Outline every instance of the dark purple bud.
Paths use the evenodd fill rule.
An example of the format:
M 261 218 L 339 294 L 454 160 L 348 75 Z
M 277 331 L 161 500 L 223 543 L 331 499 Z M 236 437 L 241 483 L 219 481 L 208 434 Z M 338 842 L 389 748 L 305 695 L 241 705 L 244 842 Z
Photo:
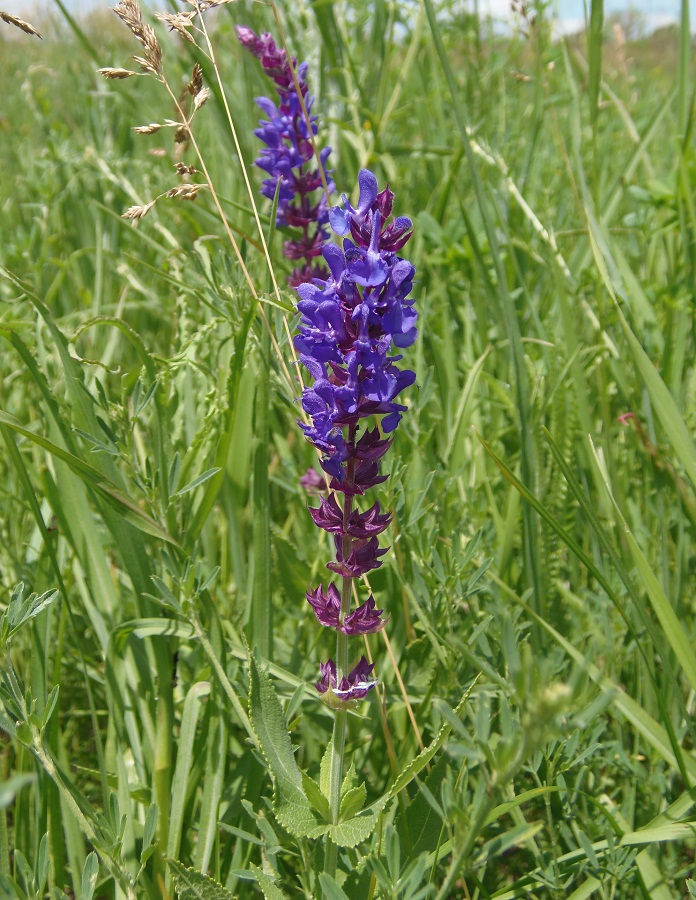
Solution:
M 316 590 L 307 592 L 306 595 L 307 600 L 311 605 L 320 624 L 329 627 L 338 628 L 340 619 L 341 597 L 339 592 L 334 584 L 330 584 L 326 593 L 321 585 Z
M 329 659 L 326 663 L 320 663 L 320 679 L 316 684 L 317 690 L 322 694 L 336 686 L 336 666 L 333 660 Z
M 392 439 L 381 439 L 379 429 L 375 427 L 372 429 L 367 429 L 356 444 L 354 454 L 357 459 L 362 460 L 376 460 L 381 458 L 388 450 L 392 443 Z
M 255 56 L 261 52 L 262 46 L 258 37 L 252 29 L 246 26 L 240 26 L 238 25 L 236 30 L 238 38 L 241 44 Z
M 345 618 L 341 631 L 351 636 L 375 633 L 383 629 L 390 616 L 382 618 L 384 610 L 375 608 L 376 605 L 372 594 L 368 600 Z
M 386 554 L 388 548 L 380 548 L 377 538 L 373 537 L 368 540 L 357 540 L 353 542 L 349 556 L 344 561 L 342 545 L 343 539 L 341 535 L 335 535 L 334 539 L 336 550 L 336 562 L 327 563 L 327 568 L 344 577 L 360 577 L 368 572 L 381 566 L 382 562 L 380 558 Z
M 339 506 L 333 492 L 326 499 L 322 499 L 320 509 L 309 507 L 309 511 L 316 525 L 329 533 L 343 533 L 343 511 Z
M 348 517 L 348 521 L 344 523 L 344 513 L 338 504 L 333 492 L 327 499 L 322 499 L 320 509 L 309 507 L 309 511 L 316 525 L 329 533 L 338 534 L 347 534 L 356 539 L 367 539 L 384 531 L 390 523 L 392 517 L 388 514 L 380 514 L 380 507 L 377 501 L 370 509 L 363 513 L 358 510 L 352 510 Z

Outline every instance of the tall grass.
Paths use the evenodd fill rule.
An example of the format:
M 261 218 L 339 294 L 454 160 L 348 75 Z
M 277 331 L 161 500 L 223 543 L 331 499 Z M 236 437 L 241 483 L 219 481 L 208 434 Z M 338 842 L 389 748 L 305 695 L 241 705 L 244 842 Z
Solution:
M 584 35 L 554 42 L 540 6 L 503 38 L 452 3 L 311 3 L 227 5 L 207 19 L 221 77 L 199 51 L 158 27 L 170 85 L 184 87 L 197 60 L 213 96 L 195 118 L 195 137 L 248 279 L 208 191 L 191 204 L 163 197 L 136 226 L 120 215 L 176 185 L 173 131 L 137 136 L 131 127 L 176 118 L 173 102 L 152 78 L 102 81 L 96 66 L 123 66 L 136 48 L 114 17 L 41 23 L 44 43 L 2 30 L 0 325 L 1 603 L 0 893 L 9 897 L 279 897 L 678 898 L 693 893 L 696 662 L 694 609 L 695 447 L 693 78 L 687 2 L 679 27 L 627 43 L 593 1 Z M 299 478 L 316 460 L 297 429 L 299 384 L 288 338 L 296 315 L 271 211 L 246 190 L 243 167 L 257 189 L 254 97 L 268 89 L 233 35 L 237 23 L 281 33 L 310 72 L 339 190 L 348 190 L 365 166 L 396 191 L 401 211 L 414 217 L 420 340 L 410 353 L 419 384 L 392 451 L 391 478 L 377 491 L 383 508 L 395 511 L 391 551 L 369 582 L 378 604 L 392 615 L 386 632 L 367 641 L 381 681 L 378 697 L 348 716 L 353 799 L 364 804 L 339 852 L 337 880 L 323 874 L 321 841 L 293 835 L 287 800 L 298 785 L 321 808 L 321 762 L 331 731 L 331 715 L 311 686 L 330 647 L 313 622 L 304 591 L 319 580 L 329 547 L 319 547 Z M 268 745 L 298 769 L 285 783 Z M 261 234 L 269 242 L 276 292 L 265 259 Z M 200 167 L 190 146 L 182 160 Z

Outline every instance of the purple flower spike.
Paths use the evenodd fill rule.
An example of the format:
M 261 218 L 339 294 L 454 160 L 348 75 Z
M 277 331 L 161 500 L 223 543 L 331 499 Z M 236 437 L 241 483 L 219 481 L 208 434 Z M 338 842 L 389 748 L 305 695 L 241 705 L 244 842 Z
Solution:
M 380 548 L 378 537 L 391 523 L 391 515 L 382 512 L 377 501 L 364 512 L 357 507 L 356 499 L 388 477 L 380 473 L 380 461 L 393 441 L 382 436 L 395 430 L 406 408 L 395 399 L 415 381 L 415 372 L 397 366 L 403 357 L 395 350 L 409 347 L 417 337 L 417 315 L 411 295 L 415 270 L 410 262 L 397 255 L 412 235 L 412 220 L 403 216 L 392 218 L 394 195 L 386 186 L 380 193 L 375 175 L 364 169 L 359 176 L 359 200 L 355 208 L 344 194 L 342 208 L 333 207 L 327 219 L 343 245 L 325 244 L 321 252 L 330 272 L 328 278 L 316 277 L 298 287 L 300 322 L 294 345 L 313 382 L 303 391 L 302 404 L 312 423 L 299 423 L 310 443 L 320 452 L 322 469 L 330 476 L 329 495 L 309 510 L 315 524 L 333 536 L 336 558 L 326 566 L 343 579 L 342 590 L 332 584 L 325 591 L 321 586 L 305 595 L 321 624 L 338 630 L 336 665 L 332 659 L 321 666 L 321 677 L 316 686 L 334 708 L 364 697 L 375 683 L 370 677 L 373 668 L 364 657 L 347 676 L 344 670 L 347 653 L 346 638 L 382 631 L 388 618 L 371 597 L 351 613 L 346 607 L 352 590 L 350 582 L 381 566 L 387 548 Z M 372 427 L 364 427 L 364 419 L 372 419 Z M 300 250 L 292 246 L 286 252 L 294 254 Z
M 320 665 L 320 680 L 315 684 L 319 693 L 332 695 L 340 701 L 339 706 L 348 702 L 363 699 L 378 681 L 370 678 L 374 665 L 369 663 L 363 655 L 357 665 L 345 676 L 341 680 L 340 684 L 336 686 L 336 666 L 332 658 Z
M 256 102 L 268 118 L 261 120 L 255 135 L 266 144 L 255 164 L 270 176 L 264 180 L 261 193 L 271 201 L 278 195 L 276 226 L 300 230 L 298 237 L 285 241 L 284 252 L 286 257 L 298 263 L 287 280 L 292 287 L 326 276 L 327 272 L 320 260 L 324 243 L 329 239 L 328 230 L 329 212 L 325 190 L 333 194 L 335 187 L 326 163 L 332 148 L 326 147 L 319 152 L 319 164 L 316 163 L 312 138 L 318 134 L 318 118 L 310 113 L 314 102 L 306 82 L 307 64 L 298 65 L 295 58 L 288 60 L 285 50 L 277 47 L 269 32 L 258 36 L 247 26 L 236 26 L 239 42 L 259 60 L 266 75 L 274 81 L 280 102 L 277 106 L 270 98 L 260 97 Z M 317 191 L 323 192 L 318 200 L 315 195 Z

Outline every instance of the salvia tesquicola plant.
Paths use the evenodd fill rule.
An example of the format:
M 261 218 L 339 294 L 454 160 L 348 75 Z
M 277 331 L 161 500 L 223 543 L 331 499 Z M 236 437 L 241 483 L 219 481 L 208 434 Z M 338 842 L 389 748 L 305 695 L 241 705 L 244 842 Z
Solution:
M 381 565 L 386 551 L 377 538 L 389 525 L 392 517 L 377 502 L 361 512 L 358 501 L 373 487 L 387 480 L 379 466 L 406 407 L 397 401 L 398 395 L 415 381 L 415 372 L 399 366 L 401 351 L 415 341 L 417 315 L 411 295 L 415 270 L 411 263 L 398 255 L 413 233 L 411 219 L 393 215 L 394 195 L 387 185 L 380 192 L 375 175 L 367 169 L 360 171 L 357 208 L 344 193 L 341 206 L 326 208 L 332 186 L 323 169 L 331 148 L 317 149 L 318 119 L 309 115 L 313 102 L 306 85 L 307 66 L 290 59 L 268 33 L 258 36 L 249 28 L 238 27 L 238 37 L 276 84 L 280 105 L 265 97 L 256 101 L 268 117 L 255 133 L 267 144 L 256 164 L 268 174 L 261 192 L 270 199 L 279 198 L 278 223 L 302 228 L 301 239 L 285 243 L 284 251 L 291 259 L 304 258 L 304 267 L 295 270 L 289 282 L 297 287 L 300 324 L 294 342 L 300 361 L 313 381 L 302 393 L 301 404 L 310 421 L 299 423 L 308 441 L 318 450 L 330 491 L 317 508 L 308 508 L 315 525 L 332 536 L 336 557 L 326 567 L 339 579 L 306 592 L 319 624 L 336 632 L 336 656 L 321 664 L 317 690 L 335 711 L 334 732 L 328 755 L 328 800 L 333 824 L 339 824 L 347 709 L 365 698 L 377 682 L 373 675 L 374 665 L 362 654 L 356 663 L 349 639 L 381 631 L 388 620 L 371 595 L 353 610 L 356 581 Z M 336 845 L 328 839 L 326 871 L 333 874 L 336 867 Z M 327 222 L 342 241 L 342 247 L 328 241 Z M 324 187 L 325 191 L 315 203 L 307 195 Z M 316 261 L 320 254 L 327 269 L 325 278 Z
M 276 211 L 275 226 L 284 233 L 283 253 L 293 267 L 287 283 L 298 292 L 299 327 L 293 341 L 296 358 L 312 381 L 301 389 L 301 428 L 308 442 L 317 450 L 324 477 L 311 468 L 301 481 L 310 491 L 327 494 L 309 512 L 316 525 L 331 536 L 336 557 L 327 563 L 330 578 L 305 593 L 320 625 L 335 634 L 335 653 L 320 665 L 315 694 L 333 710 L 334 730 L 324 755 L 318 783 L 298 769 L 279 698 L 255 651 L 249 653 L 250 687 L 247 705 L 223 672 L 193 604 L 178 605 L 168 596 L 161 601 L 180 618 L 188 618 L 250 743 L 262 752 L 274 783 L 274 815 L 283 828 L 299 840 L 325 839 L 321 893 L 330 896 L 339 869 L 363 879 L 370 876 L 351 849 L 372 837 L 385 806 L 426 767 L 450 730 L 446 723 L 435 739 L 396 779 L 387 792 L 366 807 L 367 787 L 358 783 L 354 766 L 345 764 L 347 718 L 370 696 L 377 683 L 372 660 L 358 649 L 360 640 L 383 629 L 388 618 L 370 593 L 367 574 L 381 566 L 387 550 L 378 539 L 392 521 L 390 513 L 362 498 L 389 477 L 379 467 L 406 408 L 399 400 L 401 392 L 415 382 L 415 372 L 401 365 L 402 353 L 418 336 L 413 296 L 414 265 L 399 254 L 412 236 L 412 220 L 393 214 L 394 193 L 365 168 L 358 177 L 356 206 L 343 194 L 340 204 L 330 205 L 336 187 L 327 163 L 331 148 L 322 146 L 305 64 L 299 64 L 271 36 L 240 26 L 237 37 L 274 83 L 277 97 L 256 100 L 265 115 L 254 134 L 265 144 L 255 164 L 266 174 L 261 191 Z M 142 47 L 135 59 L 142 73 L 162 82 L 177 110 L 177 119 L 135 127 L 136 134 L 148 135 L 172 127 L 179 153 L 192 144 L 198 165 L 175 164 L 182 183 L 123 214 L 136 223 L 163 197 L 193 200 L 203 187 L 209 191 L 236 251 L 237 245 L 223 213 L 192 125 L 196 113 L 210 96 L 197 63 L 187 89 L 188 103 L 183 102 L 164 74 L 162 48 L 135 0 L 121 0 L 115 11 Z M 171 29 L 206 53 L 218 73 L 203 13 L 221 3 L 198 1 L 186 12 L 157 14 Z M 275 874 L 251 868 L 266 896 L 273 896 Z M 102 76 L 119 81 L 139 74 L 131 69 L 101 68 Z M 182 886 L 195 876 L 174 868 Z M 241 255 L 236 256 L 252 291 L 257 297 Z M 189 182 L 200 170 L 202 181 Z M 368 596 L 361 602 L 362 581 Z

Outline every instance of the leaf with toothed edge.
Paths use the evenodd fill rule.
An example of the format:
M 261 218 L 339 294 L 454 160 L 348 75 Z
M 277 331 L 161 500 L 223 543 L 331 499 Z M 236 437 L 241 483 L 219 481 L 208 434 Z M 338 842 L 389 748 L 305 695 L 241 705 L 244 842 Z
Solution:
M 265 900 L 287 900 L 286 894 L 276 885 L 271 876 L 267 874 L 258 866 L 251 864 L 249 869 L 254 875 L 257 883 L 264 895 Z
M 248 657 L 250 672 L 249 711 L 251 724 L 269 768 L 274 788 L 274 813 L 279 824 L 296 837 L 318 837 L 324 833 L 327 826 L 319 824 L 304 790 L 302 774 L 296 762 L 287 724 L 275 689 L 268 675 L 260 666 L 255 654 L 249 652 Z
M 176 860 L 166 858 L 167 863 L 174 873 L 174 885 L 179 900 L 237 900 L 234 895 L 212 878 L 192 868 L 187 868 Z
M 394 783 L 386 796 L 389 800 L 394 797 L 410 783 L 422 770 L 427 765 L 444 743 L 452 729 L 452 724 L 446 720 L 441 727 L 435 739 L 403 770 Z M 454 712 L 459 715 L 470 696 L 478 680 L 478 675 L 467 690 Z

